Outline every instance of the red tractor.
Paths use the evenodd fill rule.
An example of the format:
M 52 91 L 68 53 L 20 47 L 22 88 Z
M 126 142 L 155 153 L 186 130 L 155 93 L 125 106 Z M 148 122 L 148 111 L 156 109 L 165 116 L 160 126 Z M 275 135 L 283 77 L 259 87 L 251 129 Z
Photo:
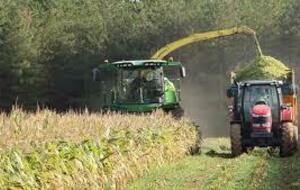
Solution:
M 297 150 L 298 138 L 297 115 L 297 104 L 296 89 L 293 80 L 289 80 L 284 82 L 275 80 L 269 81 L 251 81 L 234 82 L 228 90 L 227 95 L 232 100 L 232 105 L 229 106 L 231 115 L 230 122 L 230 134 L 232 155 L 237 156 L 256 146 L 261 147 L 280 147 L 280 155 L 282 157 L 291 155 Z

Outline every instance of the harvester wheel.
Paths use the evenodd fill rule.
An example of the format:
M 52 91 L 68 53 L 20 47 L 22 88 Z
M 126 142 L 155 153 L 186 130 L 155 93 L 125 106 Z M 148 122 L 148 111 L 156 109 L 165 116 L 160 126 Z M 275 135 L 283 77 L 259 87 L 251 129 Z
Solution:
M 280 150 L 280 156 L 282 157 L 291 156 L 294 150 L 294 125 L 291 123 L 286 123 L 285 126 L 282 127 L 281 141 Z
M 241 125 L 239 124 L 231 124 L 230 129 L 231 148 L 231 152 L 234 157 L 241 155 L 243 153 L 242 140 L 241 129 Z
M 184 109 L 180 106 L 176 107 L 175 109 L 171 110 L 171 113 L 174 118 L 179 119 L 183 117 L 184 115 Z
M 294 126 L 293 142 L 294 150 L 295 152 L 298 151 L 298 127 L 296 126 Z
M 193 155 L 200 154 L 201 152 L 201 146 L 203 141 L 202 140 L 202 136 L 201 132 L 200 127 L 197 123 L 193 122 L 193 124 L 197 131 L 197 138 L 194 145 L 191 146 L 190 151 L 191 155 Z

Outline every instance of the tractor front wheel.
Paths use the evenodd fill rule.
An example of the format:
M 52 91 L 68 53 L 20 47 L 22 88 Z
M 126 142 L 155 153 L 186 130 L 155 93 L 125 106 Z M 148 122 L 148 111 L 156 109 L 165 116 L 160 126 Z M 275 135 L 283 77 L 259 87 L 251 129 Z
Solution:
M 282 128 L 281 140 L 280 151 L 280 156 L 283 157 L 291 156 L 294 151 L 294 140 L 295 142 L 294 133 L 294 125 L 291 123 L 285 123 L 283 127 Z
M 243 152 L 242 140 L 241 129 L 241 125 L 239 124 L 231 124 L 230 129 L 231 148 L 231 152 L 233 157 L 235 157 L 241 155 Z

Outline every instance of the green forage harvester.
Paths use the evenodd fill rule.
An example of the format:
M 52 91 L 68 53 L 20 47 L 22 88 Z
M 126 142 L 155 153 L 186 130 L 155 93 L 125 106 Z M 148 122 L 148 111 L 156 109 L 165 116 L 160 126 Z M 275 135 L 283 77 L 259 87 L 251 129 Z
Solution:
M 276 80 L 284 79 L 289 71 L 291 70 L 280 61 L 270 56 L 259 56 L 248 65 L 245 67 L 236 71 L 236 81 L 251 80 L 267 80 L 278 79 Z

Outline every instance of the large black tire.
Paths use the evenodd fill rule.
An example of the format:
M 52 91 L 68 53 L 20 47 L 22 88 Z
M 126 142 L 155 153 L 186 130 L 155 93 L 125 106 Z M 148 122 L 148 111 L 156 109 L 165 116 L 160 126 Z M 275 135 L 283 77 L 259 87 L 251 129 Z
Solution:
M 181 119 L 184 115 L 184 109 L 180 106 L 176 107 L 175 109 L 171 110 L 171 113 L 173 117 L 177 119 Z
M 283 157 L 291 156 L 293 154 L 294 150 L 294 125 L 291 123 L 286 123 L 285 126 L 282 127 L 281 141 L 280 150 L 280 156 Z
M 192 155 L 196 155 L 201 154 L 201 146 L 203 141 L 202 140 L 202 136 L 200 128 L 200 126 L 194 122 L 193 121 L 193 126 L 196 128 L 197 132 L 197 138 L 195 142 L 190 148 L 189 151 L 190 149 L 190 154 Z
M 241 155 L 243 152 L 242 140 L 241 129 L 241 125 L 239 124 L 231 124 L 230 129 L 231 148 L 231 153 L 233 157 L 235 157 Z
M 295 152 L 298 151 L 298 127 L 296 126 L 294 126 L 293 142 L 293 147 Z

